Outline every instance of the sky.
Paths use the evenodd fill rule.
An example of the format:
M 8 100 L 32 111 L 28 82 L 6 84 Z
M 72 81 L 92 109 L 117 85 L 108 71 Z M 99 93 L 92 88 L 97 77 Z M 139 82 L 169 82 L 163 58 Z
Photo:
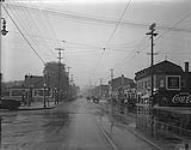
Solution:
M 153 61 L 157 63 L 166 59 L 184 67 L 184 62 L 188 60 L 191 64 L 191 0 L 37 0 L 7 0 L 3 3 L 2 10 L 2 17 L 6 18 L 8 34 L 2 37 L 2 65 L 3 81 L 23 80 L 25 74 L 42 75 L 44 63 L 51 61 L 58 61 L 56 48 L 64 48 L 62 62 L 71 68 L 69 73 L 74 75 L 74 82 L 81 87 L 88 85 L 96 85 L 100 84 L 100 78 L 105 85 L 110 79 L 110 69 L 114 68 L 114 77 L 121 76 L 123 73 L 126 77 L 134 79 L 136 73 L 142 69 L 150 66 L 150 38 L 145 34 L 149 31 L 149 27 L 152 23 L 156 23 L 156 31 L 159 35 L 155 39 L 155 44 L 154 51 L 156 54 Z

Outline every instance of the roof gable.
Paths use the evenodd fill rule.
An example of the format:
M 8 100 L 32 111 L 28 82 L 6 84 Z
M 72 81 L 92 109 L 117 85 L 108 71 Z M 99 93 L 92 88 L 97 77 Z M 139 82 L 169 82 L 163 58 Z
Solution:
M 184 72 L 182 68 L 179 66 L 169 61 L 165 60 L 165 61 L 160 62 L 154 65 L 153 66 L 153 70 L 154 74 L 157 73 L 182 73 Z M 136 76 L 135 79 L 136 79 L 143 76 L 148 76 L 151 72 L 151 67 L 147 67 L 149 68 L 146 68 L 136 73 L 135 72 Z

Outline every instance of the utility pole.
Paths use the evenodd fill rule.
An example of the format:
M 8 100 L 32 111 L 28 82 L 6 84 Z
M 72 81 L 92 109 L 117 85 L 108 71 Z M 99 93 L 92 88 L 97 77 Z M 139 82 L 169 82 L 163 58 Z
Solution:
M 70 90 L 71 94 L 71 99 L 73 95 L 73 74 L 71 74 L 71 92 Z
M 60 82 L 61 76 L 61 60 L 63 59 L 62 55 L 62 51 L 64 51 L 64 49 L 62 48 L 56 48 L 54 49 L 58 51 L 58 58 L 57 56 L 58 60 L 58 98 L 57 103 L 59 103 L 61 96 L 61 86 Z
M 114 69 L 110 69 L 111 73 L 111 81 L 110 85 L 111 93 L 110 94 L 112 100 L 112 95 L 113 87 L 112 83 L 113 77 L 113 73 Z
M 73 86 L 73 74 L 71 74 L 71 83 Z
M 68 100 L 70 96 L 70 71 L 71 67 L 68 66 L 67 68 L 68 70 L 68 95 L 67 93 L 68 96 Z
M 110 107 L 111 105 L 110 112 L 111 122 L 110 131 L 112 134 L 113 124 L 114 126 L 113 113 L 113 100 L 112 95 L 113 87 L 112 83 L 114 74 L 113 76 L 113 73 L 114 69 L 110 69 L 111 73 L 111 77 L 110 88 L 110 93 L 111 91 L 110 96 Z
M 151 39 L 151 73 L 150 71 L 151 77 L 151 99 L 152 97 L 151 102 L 151 104 L 152 108 L 154 103 L 153 102 L 154 98 L 153 100 L 154 90 L 154 67 L 153 69 L 154 61 L 154 51 L 153 53 L 154 49 L 154 37 L 158 35 L 158 33 L 155 33 L 156 28 L 155 30 L 156 24 L 154 23 L 152 24 L 151 24 L 149 28 L 150 32 L 146 33 L 146 35 L 149 35 Z
M 156 129 L 155 131 L 154 124 L 154 112 L 152 108 L 153 108 L 154 102 L 154 96 L 153 98 L 154 92 L 154 81 L 153 83 L 154 69 L 153 67 L 154 63 L 154 52 L 153 54 L 154 48 L 154 44 L 153 40 L 154 42 L 154 37 L 158 35 L 158 33 L 155 33 L 155 29 L 156 25 L 154 22 L 149 28 L 150 32 L 146 33 L 146 35 L 149 35 L 151 39 L 151 72 L 150 70 L 151 76 L 151 102 L 149 102 L 149 106 L 151 106 L 150 108 L 152 109 L 148 111 L 151 111 L 151 136 L 154 136 Z
M 100 87 L 99 91 L 100 89 L 100 94 L 99 94 L 101 99 L 102 95 L 102 78 L 100 78 Z

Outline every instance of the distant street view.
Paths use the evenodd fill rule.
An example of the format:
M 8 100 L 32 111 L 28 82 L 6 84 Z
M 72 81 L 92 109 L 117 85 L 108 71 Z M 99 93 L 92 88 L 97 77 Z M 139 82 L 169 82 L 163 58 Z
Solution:
M 0 27 L 1 31 L 0 46 L 0 120 L 1 125 L 0 148 L 4 150 L 191 150 L 191 55 L 191 2 L 187 0 L 182 1 L 178 0 L 38 0 L 0 0 Z

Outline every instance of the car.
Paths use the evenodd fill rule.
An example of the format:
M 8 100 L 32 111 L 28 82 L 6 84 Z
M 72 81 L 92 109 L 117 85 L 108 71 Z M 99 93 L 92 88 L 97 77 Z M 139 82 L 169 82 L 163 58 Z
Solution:
M 14 99 L 10 99 L 6 98 L 5 100 L 5 98 L 1 98 L 0 103 L 0 108 L 3 109 L 16 110 L 21 106 L 21 102 Z
M 95 103 L 99 103 L 99 98 L 95 97 L 93 97 L 93 102 Z

